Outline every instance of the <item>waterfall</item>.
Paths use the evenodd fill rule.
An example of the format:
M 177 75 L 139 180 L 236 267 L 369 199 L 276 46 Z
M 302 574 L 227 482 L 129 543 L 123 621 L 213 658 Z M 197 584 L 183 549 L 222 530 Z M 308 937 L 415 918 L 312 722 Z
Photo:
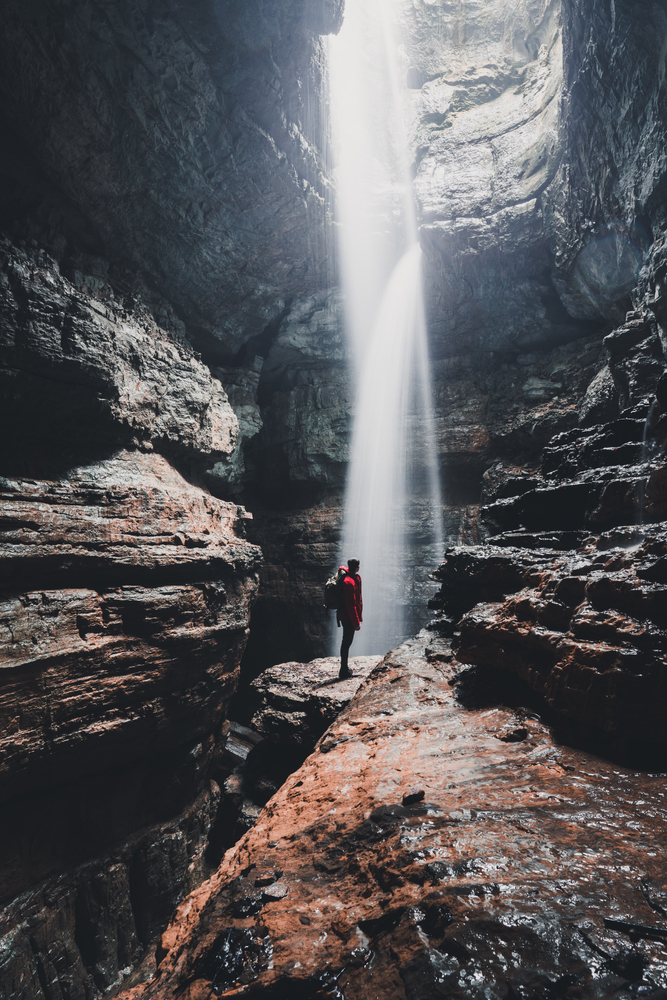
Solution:
M 401 48 L 394 32 L 396 8 L 392 0 L 347 0 L 345 19 L 340 34 L 329 41 L 330 93 L 342 283 L 346 304 L 346 323 L 354 369 L 355 395 L 354 420 L 340 560 L 354 556 L 360 558 L 364 592 L 364 624 L 354 643 L 353 654 L 386 652 L 414 631 L 415 580 L 430 573 L 442 559 L 442 514 L 435 448 L 420 256 L 411 179 L 406 123 L 407 113 L 406 65 L 401 61 Z

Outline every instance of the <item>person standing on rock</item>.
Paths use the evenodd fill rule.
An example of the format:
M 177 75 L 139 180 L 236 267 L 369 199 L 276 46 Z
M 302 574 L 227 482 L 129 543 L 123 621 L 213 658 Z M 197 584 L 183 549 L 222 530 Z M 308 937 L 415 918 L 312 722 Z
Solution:
M 358 571 L 360 564 L 358 559 L 352 558 L 348 560 L 347 567 L 343 566 L 339 567 L 339 583 L 340 597 L 337 610 L 337 622 L 343 629 L 343 635 L 340 652 L 341 662 L 339 679 L 345 679 L 353 676 L 348 667 L 348 654 L 356 631 L 360 630 L 362 619 L 362 591 L 361 578 Z

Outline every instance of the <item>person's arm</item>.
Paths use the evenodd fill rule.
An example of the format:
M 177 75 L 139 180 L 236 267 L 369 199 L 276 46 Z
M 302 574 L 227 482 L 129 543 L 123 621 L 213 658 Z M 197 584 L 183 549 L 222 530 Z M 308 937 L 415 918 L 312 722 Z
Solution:
M 354 625 L 355 630 L 359 630 L 361 623 L 357 608 L 355 589 L 355 584 L 352 578 L 346 576 L 343 586 L 343 593 L 346 612 L 349 620 Z

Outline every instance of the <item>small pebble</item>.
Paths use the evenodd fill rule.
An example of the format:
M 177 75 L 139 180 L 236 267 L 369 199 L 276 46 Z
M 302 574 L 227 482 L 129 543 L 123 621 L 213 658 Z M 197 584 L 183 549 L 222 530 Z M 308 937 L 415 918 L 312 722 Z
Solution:
M 288 894 L 288 888 L 284 883 L 276 882 L 263 890 L 263 897 L 268 901 L 274 901 L 282 899 Z
M 404 794 L 402 800 L 403 805 L 409 805 L 420 801 L 424 799 L 425 792 L 421 789 L 412 789 Z

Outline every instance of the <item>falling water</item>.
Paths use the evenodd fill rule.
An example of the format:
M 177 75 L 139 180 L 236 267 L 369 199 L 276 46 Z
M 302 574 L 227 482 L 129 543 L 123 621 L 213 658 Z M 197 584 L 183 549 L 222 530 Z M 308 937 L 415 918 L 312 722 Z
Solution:
M 435 449 L 419 244 L 410 176 L 406 121 L 406 70 L 394 32 L 395 4 L 390 0 L 347 0 L 344 26 L 330 45 L 331 120 L 335 154 L 342 282 L 346 300 L 346 321 L 354 365 L 356 390 L 352 450 L 347 484 L 341 558 L 359 557 L 364 584 L 364 624 L 353 648 L 355 654 L 384 652 L 404 639 L 414 624 L 407 614 L 416 571 L 412 554 L 418 539 L 423 557 L 417 570 L 427 574 L 442 557 L 441 507 Z

